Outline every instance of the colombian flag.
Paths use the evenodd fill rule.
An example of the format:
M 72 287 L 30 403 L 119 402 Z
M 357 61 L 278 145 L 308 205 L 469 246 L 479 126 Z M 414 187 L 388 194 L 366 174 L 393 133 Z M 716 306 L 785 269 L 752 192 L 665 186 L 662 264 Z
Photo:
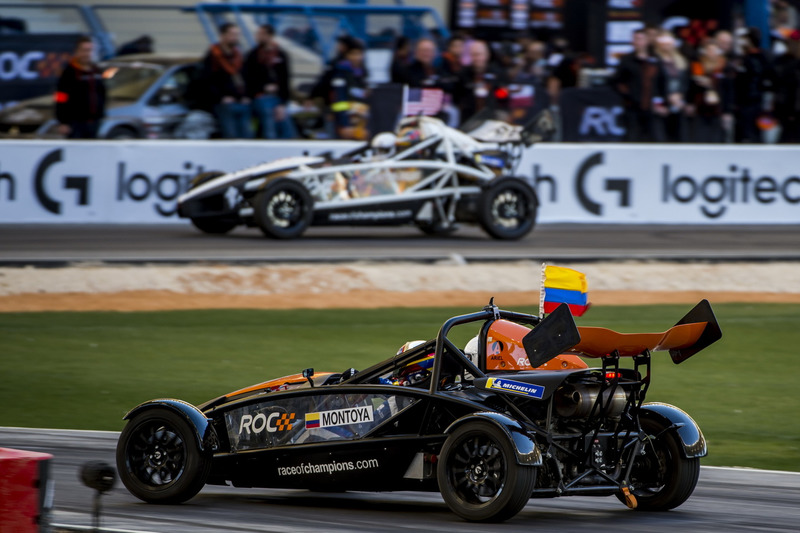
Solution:
M 320 427 L 320 413 L 307 413 L 305 416 L 305 426 L 307 429 L 316 428 Z
M 569 268 L 554 266 L 546 266 L 544 270 L 543 295 L 542 313 L 551 313 L 562 303 L 567 303 L 573 316 L 582 316 L 590 305 L 587 300 L 588 283 L 584 274 Z

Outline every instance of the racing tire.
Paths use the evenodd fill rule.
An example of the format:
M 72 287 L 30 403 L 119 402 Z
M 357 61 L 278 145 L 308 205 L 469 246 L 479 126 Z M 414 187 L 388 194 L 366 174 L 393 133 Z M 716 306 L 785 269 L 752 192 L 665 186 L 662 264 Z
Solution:
M 254 198 L 254 220 L 266 236 L 278 239 L 291 239 L 299 237 L 311 223 L 313 216 L 313 199 L 307 189 L 301 184 L 290 179 L 282 178 L 271 182 Z
M 458 428 L 445 441 L 438 459 L 437 476 L 441 495 L 451 510 L 465 520 L 484 522 L 501 522 L 514 516 L 525 506 L 533 491 L 536 480 L 537 467 L 518 465 L 514 449 L 507 435 L 493 424 L 484 422 L 469 422 Z
M 202 232 L 209 234 L 226 234 L 236 227 L 239 223 L 236 216 L 227 216 L 221 216 L 194 217 L 190 219 L 193 225 Z M 224 174 L 224 172 L 216 171 L 210 171 L 199 174 L 193 179 L 191 189 L 198 187 L 203 184 Z M 217 194 L 204 201 L 218 202 L 221 206 L 225 206 L 227 201 L 224 194 Z
M 139 413 L 130 420 L 121 433 L 116 452 L 116 461 L 120 478 L 125 486 L 134 496 L 148 503 L 171 504 L 187 501 L 197 494 L 205 484 L 211 470 L 211 454 L 200 449 L 194 430 L 186 420 L 176 413 L 168 409 L 154 408 Z
M 529 233 L 534 227 L 537 214 L 538 202 L 534 191 L 528 184 L 518 178 L 504 177 L 493 181 L 484 190 L 478 200 L 477 218 L 482 228 L 495 239 L 512 240 L 520 239 Z
M 681 443 L 675 431 L 671 430 L 665 431 L 669 427 L 656 420 L 641 419 L 642 430 L 648 435 L 648 439 L 644 444 L 645 453 L 636 457 L 630 477 L 631 492 L 637 500 L 636 511 L 666 511 L 677 507 L 686 501 L 694 491 L 699 478 L 700 465 L 699 458 L 686 458 L 681 452 Z M 618 493 L 616 497 L 625 504 L 624 495 Z
M 456 231 L 459 227 L 455 224 L 444 224 L 440 222 L 420 221 L 416 221 L 415 223 L 420 230 L 427 235 L 434 236 L 444 236 L 449 235 Z

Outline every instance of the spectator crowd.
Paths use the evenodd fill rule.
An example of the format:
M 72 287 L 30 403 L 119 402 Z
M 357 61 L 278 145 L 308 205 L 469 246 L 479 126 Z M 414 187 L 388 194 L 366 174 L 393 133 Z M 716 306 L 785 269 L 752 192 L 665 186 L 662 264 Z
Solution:
M 762 50 L 762 34 L 755 28 L 716 31 L 696 40 L 678 39 L 671 31 L 648 26 L 633 32 L 631 52 L 618 58 L 618 65 L 602 79 L 621 99 L 627 140 L 642 142 L 764 142 L 769 131 L 780 131 L 780 142 L 800 142 L 800 32 L 788 24 L 769 36 L 777 45 Z M 365 45 L 349 35 L 338 39 L 336 52 L 317 81 L 300 97 L 292 90 L 290 58 L 276 42 L 274 29 L 269 24 L 258 27 L 256 47 L 245 53 L 240 47 L 240 29 L 230 22 L 219 27 L 219 39 L 204 56 L 198 104 L 216 116 L 222 138 L 290 139 L 299 136 L 288 107 L 293 98 L 307 109 L 319 109 L 329 137 L 366 139 L 371 87 L 365 63 Z M 576 53 L 562 37 L 545 42 L 527 36 L 512 42 L 490 44 L 466 35 L 455 35 L 444 42 L 428 37 L 410 43 L 404 36 L 397 39 L 389 72 L 392 83 L 420 89 L 435 89 L 441 97 L 437 115 L 456 127 L 483 110 L 489 110 L 512 122 L 523 123 L 534 109 L 550 108 L 558 112 L 562 90 L 587 85 L 581 77 L 594 63 L 588 54 Z M 98 110 L 103 98 L 67 97 L 68 90 L 101 91 L 102 85 L 87 58 L 87 41 L 83 41 L 59 85 L 59 116 L 64 134 L 89 136 L 97 130 Z M 74 104 L 87 101 L 88 125 L 76 118 Z

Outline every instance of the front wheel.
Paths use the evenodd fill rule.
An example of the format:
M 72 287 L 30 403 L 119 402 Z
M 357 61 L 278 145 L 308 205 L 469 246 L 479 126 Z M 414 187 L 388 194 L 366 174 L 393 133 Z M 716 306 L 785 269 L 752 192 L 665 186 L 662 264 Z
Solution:
M 139 499 L 151 503 L 180 503 L 188 500 L 197 494 L 205 484 L 211 469 L 211 454 L 201 451 L 194 431 L 187 421 L 174 412 L 167 409 L 154 408 L 142 412 L 131 419 L 121 433 L 116 452 L 116 460 L 120 478 L 128 490 Z
M 224 234 L 229 232 L 235 228 L 239 223 L 238 218 L 234 213 L 234 206 L 230 205 L 225 193 L 218 193 L 200 200 L 206 208 L 216 213 L 210 216 L 199 216 L 191 218 L 192 224 L 198 229 L 207 234 Z M 198 187 L 226 173 L 219 171 L 208 171 L 197 175 L 192 181 L 190 190 Z
M 482 422 L 470 422 L 457 429 L 448 437 L 440 453 L 437 470 L 438 484 L 443 498 L 452 511 L 464 519 L 472 521 L 499 522 L 511 518 L 522 509 L 532 494 L 536 479 L 536 467 L 517 465 L 513 447 L 506 435 L 493 424 Z
M 511 240 L 520 239 L 529 233 L 534 228 L 537 212 L 537 201 L 535 193 L 529 185 L 518 178 L 505 177 L 494 180 L 482 193 L 478 202 L 478 220 L 483 228 L 488 234 L 497 239 Z
M 656 420 L 641 419 L 641 428 L 647 436 L 643 448 L 644 453 L 635 458 L 630 480 L 631 491 L 637 500 L 637 510 L 646 511 L 665 511 L 677 507 L 686 501 L 692 494 L 698 481 L 700 464 L 698 458 L 685 458 L 681 452 L 681 444 L 675 430 L 664 431 L 668 426 Z M 616 495 L 620 500 L 625 502 L 623 495 Z
M 269 183 L 254 199 L 254 217 L 257 224 L 266 236 L 279 239 L 289 239 L 299 237 L 311 223 L 313 215 L 313 199 L 308 191 L 301 183 L 285 178 L 281 178 Z

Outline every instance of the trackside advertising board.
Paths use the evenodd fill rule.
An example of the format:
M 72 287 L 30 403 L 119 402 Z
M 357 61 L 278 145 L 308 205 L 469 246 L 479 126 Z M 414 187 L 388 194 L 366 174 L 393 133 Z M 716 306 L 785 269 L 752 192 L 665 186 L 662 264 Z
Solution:
M 187 190 L 193 177 L 202 172 L 216 170 L 231 171 L 285 157 L 330 151 L 337 154 L 353 147 L 354 143 L 329 142 L 161 141 L 0 141 L 0 223 L 187 223 L 186 219 L 177 218 L 175 199 Z
M 703 224 L 800 223 L 800 147 L 765 146 L 673 145 L 621 145 L 587 144 L 557 145 L 553 144 L 527 150 L 522 159 L 519 172 L 532 178 L 542 205 L 539 221 L 544 222 L 591 222 L 614 223 Z
M 569 222 L 574 223 L 745 224 L 757 223 L 800 224 L 800 147 L 760 146 L 585 144 L 542 144 L 527 150 L 523 155 L 517 173 L 531 180 L 540 198 L 539 223 Z M 0 141 L 0 223 L 187 223 L 175 215 L 175 201 L 197 173 L 210 170 L 231 171 L 289 156 L 327 152 L 338 154 L 357 146 L 353 142 L 264 141 L 71 141 Z

